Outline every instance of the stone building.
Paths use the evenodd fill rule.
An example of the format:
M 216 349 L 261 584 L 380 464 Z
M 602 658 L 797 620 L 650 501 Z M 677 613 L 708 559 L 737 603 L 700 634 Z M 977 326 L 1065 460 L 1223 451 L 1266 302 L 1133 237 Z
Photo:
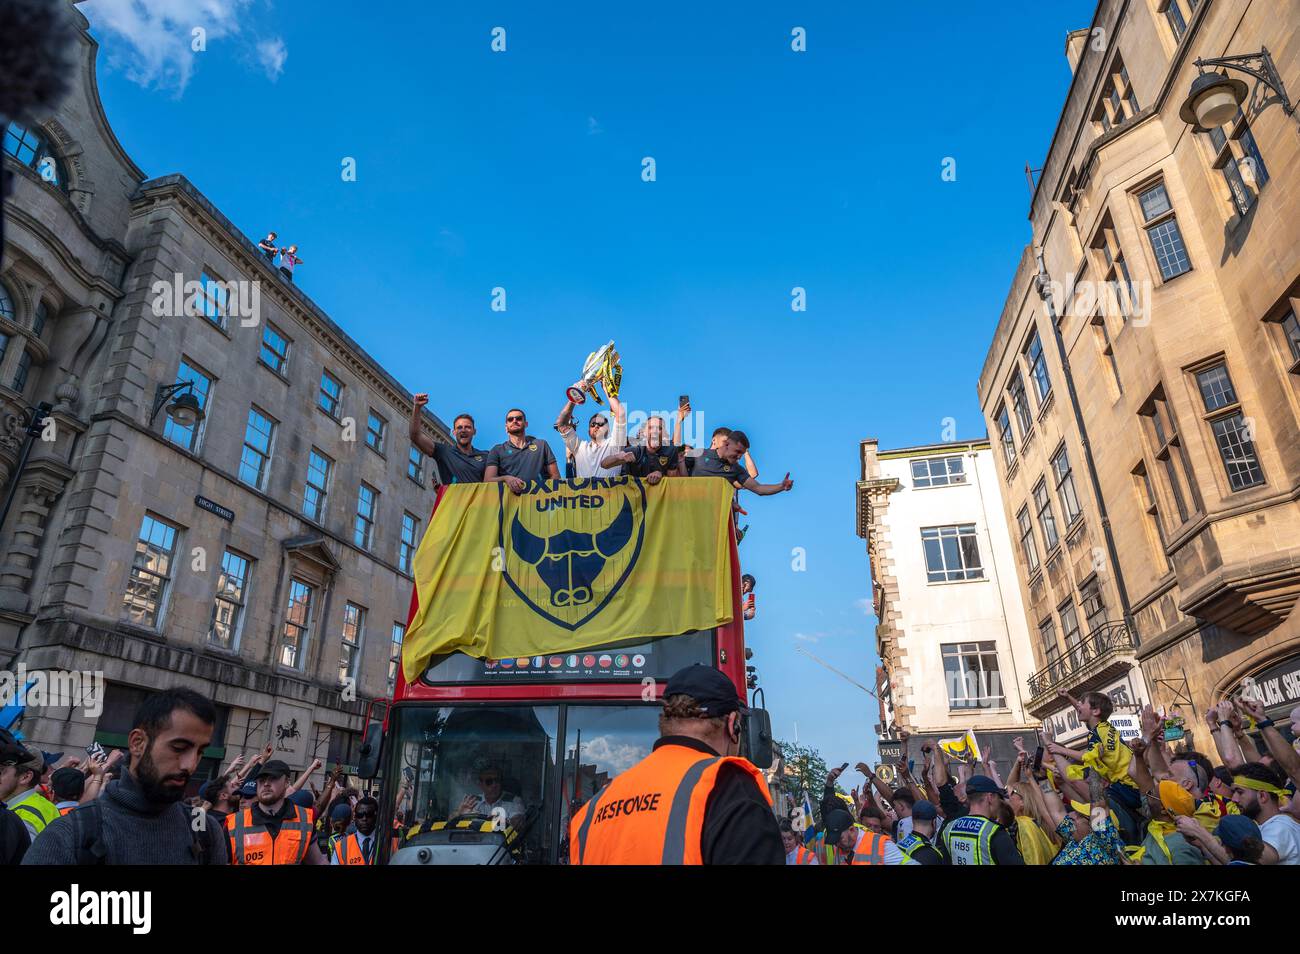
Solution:
M 1027 679 L 1032 656 L 1006 519 L 1002 510 L 990 441 L 954 442 L 882 451 L 874 438 L 860 443 L 861 478 L 857 485 L 857 533 L 867 541 L 881 672 L 877 677 L 882 723 L 878 728 L 882 758 L 903 728 L 921 742 L 960 736 L 972 729 L 983 752 L 994 751 L 1005 765 L 1015 754 L 1010 739 L 1034 728 L 1026 719 Z
M 13 500 L 0 532 L 0 666 L 12 671 L 73 670 L 101 674 L 107 685 L 99 703 L 29 707 L 19 728 L 44 750 L 77 750 L 93 741 L 122 746 L 135 704 L 151 687 L 189 685 L 217 702 L 221 718 L 201 775 L 233 752 L 253 751 L 269 741 L 290 765 L 304 767 L 313 757 L 352 764 L 366 703 L 390 690 L 411 594 L 410 560 L 431 508 L 436 471 L 407 440 L 411 396 L 182 175 L 147 178 L 118 143 L 100 105 L 95 76 L 97 47 L 80 12 L 80 82 L 54 114 L 5 132 L 3 162 L 17 181 L 7 211 L 0 298 L 0 486 Z M 22 467 L 25 423 L 44 420 Z M 434 439 L 449 440 L 445 425 L 429 415 L 424 425 Z
M 1205 707 L 1254 678 L 1272 712 L 1285 712 L 1300 701 L 1300 466 L 1300 331 L 1296 316 L 1300 278 L 1300 126 L 1267 81 L 1271 67 L 1291 91 L 1300 92 L 1300 8 L 1255 0 L 1102 0 L 1090 26 L 1069 35 L 1065 53 L 1074 77 L 1030 204 L 1032 243 L 1023 252 L 978 383 L 981 405 L 999 454 L 997 472 L 1016 544 L 1020 581 L 1038 662 L 1030 683 L 1029 712 L 1079 736 L 1056 691 L 1105 690 L 1123 706 L 1150 702 L 1185 715 L 1194 738 Z M 1240 108 L 1228 101 L 1219 126 L 1201 128 L 1189 97 L 1200 59 L 1247 56 L 1224 74 L 1242 81 Z

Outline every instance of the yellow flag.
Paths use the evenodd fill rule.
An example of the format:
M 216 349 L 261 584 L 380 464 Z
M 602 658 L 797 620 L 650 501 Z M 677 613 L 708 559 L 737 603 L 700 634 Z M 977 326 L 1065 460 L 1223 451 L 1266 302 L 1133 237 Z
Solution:
M 982 758 L 973 730 L 967 730 L 963 736 L 945 739 L 939 739 L 937 744 L 951 757 L 964 762 L 980 762 Z
M 415 681 L 435 655 L 458 651 L 479 658 L 525 657 L 581 649 L 623 640 L 674 635 L 719 626 L 733 619 L 733 590 L 729 528 L 733 490 L 724 480 L 667 478 L 654 487 L 629 477 L 552 480 L 519 496 L 500 483 L 458 483 L 441 490 L 435 511 L 414 559 L 417 606 L 403 646 L 403 669 L 407 681 Z
M 1131 785 L 1135 784 L 1129 775 L 1129 767 L 1133 753 L 1121 739 L 1119 731 L 1107 721 L 1100 721 L 1095 731 L 1097 741 L 1092 741 L 1082 756 L 1082 764 L 1094 770 L 1109 782 L 1120 782 Z

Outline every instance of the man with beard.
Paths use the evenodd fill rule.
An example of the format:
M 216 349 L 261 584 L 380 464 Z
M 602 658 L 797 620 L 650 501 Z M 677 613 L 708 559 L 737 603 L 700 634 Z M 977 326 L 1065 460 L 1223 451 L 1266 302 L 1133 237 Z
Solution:
M 323 865 L 328 863 L 312 838 L 313 827 L 310 813 L 288 797 L 290 767 L 282 760 L 271 760 L 262 765 L 256 774 L 257 803 L 228 816 L 225 823 L 230 839 L 231 863 L 237 865 Z
M 191 814 L 181 802 L 189 781 L 213 735 L 217 711 L 209 700 L 191 689 L 173 688 L 150 695 L 136 712 L 128 738 L 129 762 L 118 780 L 111 782 L 99 798 L 51 822 L 34 842 L 22 863 L 32 865 L 224 865 L 228 861 L 225 840 L 216 824 L 192 826 Z
M 1281 810 L 1280 799 L 1287 794 L 1283 786 L 1285 779 L 1277 770 L 1258 762 L 1248 762 L 1236 768 L 1232 790 L 1232 798 L 1240 808 L 1243 815 L 1257 823 L 1263 840 L 1269 848 L 1265 850 L 1262 860 L 1264 864 L 1300 865 L 1300 823 Z
M 374 836 L 378 814 L 378 801 L 368 795 L 359 800 L 352 815 L 356 831 L 341 836 L 335 843 L 331 861 L 333 866 L 373 865 L 378 840 Z
M 423 409 L 427 406 L 429 398 L 427 393 L 418 393 L 414 395 L 409 426 L 409 439 L 425 455 L 434 459 L 443 484 L 483 482 L 487 452 L 473 447 L 476 428 L 473 417 L 467 413 L 458 414 L 453 422 L 454 446 L 434 441 L 424 430 L 422 424 Z
M 687 477 L 684 458 L 679 447 L 664 444 L 664 420 L 658 416 L 647 419 L 644 429 L 644 442 L 634 446 L 629 446 L 620 451 L 613 451 L 601 461 L 601 467 L 609 469 L 609 473 L 615 474 L 621 464 L 625 475 L 645 479 L 648 484 L 655 485 L 665 477 Z
M 505 483 L 515 495 L 523 494 L 533 483 L 542 478 L 559 480 L 558 465 L 548 442 L 527 434 L 527 421 L 525 412 L 517 407 L 507 411 L 505 422 L 508 439 L 489 450 L 483 481 Z
M 747 472 L 742 460 L 749 450 L 749 439 L 742 431 L 733 430 L 723 439 L 718 447 L 705 452 L 696 464 L 692 477 L 721 476 L 738 489 L 746 489 L 756 494 L 765 496 L 790 491 L 793 485 L 788 472 L 780 483 L 766 484 L 760 483 Z

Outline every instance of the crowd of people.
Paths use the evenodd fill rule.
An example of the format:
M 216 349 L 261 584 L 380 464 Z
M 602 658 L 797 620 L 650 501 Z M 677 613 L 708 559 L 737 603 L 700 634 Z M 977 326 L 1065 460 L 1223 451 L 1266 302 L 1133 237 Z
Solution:
M 85 758 L 55 755 L 23 744 L 7 731 L 0 729 L 0 864 L 59 865 L 137 864 L 261 864 L 370 865 L 378 858 L 378 801 L 349 785 L 340 765 L 327 775 L 319 793 L 307 782 L 323 766 L 319 759 L 300 774 L 275 757 L 271 744 L 248 760 L 238 756 L 193 796 L 185 796 L 204 750 L 211 742 L 217 712 L 209 700 L 189 689 L 170 689 L 150 695 L 135 714 L 126 750 L 88 752 Z
M 1295 795 L 1300 776 L 1300 754 L 1257 701 L 1239 696 L 1221 702 L 1204 715 L 1218 758 L 1166 741 L 1167 722 L 1148 705 L 1141 713 L 1141 735 L 1126 742 L 1111 721 L 1112 700 L 1103 693 L 1090 692 L 1077 699 L 1062 692 L 1089 731 L 1085 748 L 1073 749 L 1047 738 L 1031 754 L 1020 737 L 1014 740 L 1017 754 L 1004 779 L 992 758 L 967 763 L 953 759 L 939 745 L 923 745 L 920 778 L 907 754 L 908 737 L 897 770 L 900 786 L 890 789 L 863 762 L 856 765 L 869 784 L 844 796 L 836 785 L 847 765 L 828 771 L 818 815 L 801 806 L 780 823 L 788 864 L 1117 865 L 1300 865 L 1300 802 Z M 1289 714 L 1291 737 L 1300 737 L 1299 706 Z

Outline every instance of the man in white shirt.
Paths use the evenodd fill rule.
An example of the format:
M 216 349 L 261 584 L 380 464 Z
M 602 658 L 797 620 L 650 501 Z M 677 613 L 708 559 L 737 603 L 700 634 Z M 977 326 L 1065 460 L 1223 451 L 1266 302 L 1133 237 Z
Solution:
M 1282 786 L 1285 780 L 1275 769 L 1258 762 L 1249 762 L 1235 769 L 1232 796 L 1243 814 L 1258 823 L 1263 841 L 1276 852 L 1277 860 L 1273 861 L 1266 850 L 1263 860 L 1264 864 L 1300 865 L 1300 823 L 1280 809 L 1279 798 L 1286 793 Z
M 613 477 L 622 474 L 622 464 L 607 468 L 600 466 L 605 457 L 620 452 L 626 443 L 626 410 L 618 399 L 607 395 L 613 420 L 612 430 L 610 424 L 610 417 L 600 410 L 594 413 L 588 424 L 588 439 L 580 441 L 571 416 L 575 406 L 572 401 L 567 402 L 557 418 L 555 426 L 562 436 L 567 449 L 573 455 L 575 474 L 579 478 L 602 477 Z
M 498 765 L 488 760 L 479 759 L 475 764 L 477 770 L 476 778 L 482 794 L 465 795 L 455 815 L 480 815 L 503 818 L 505 824 L 518 830 L 524 820 L 526 809 L 521 799 L 515 794 L 503 791 L 502 771 Z

